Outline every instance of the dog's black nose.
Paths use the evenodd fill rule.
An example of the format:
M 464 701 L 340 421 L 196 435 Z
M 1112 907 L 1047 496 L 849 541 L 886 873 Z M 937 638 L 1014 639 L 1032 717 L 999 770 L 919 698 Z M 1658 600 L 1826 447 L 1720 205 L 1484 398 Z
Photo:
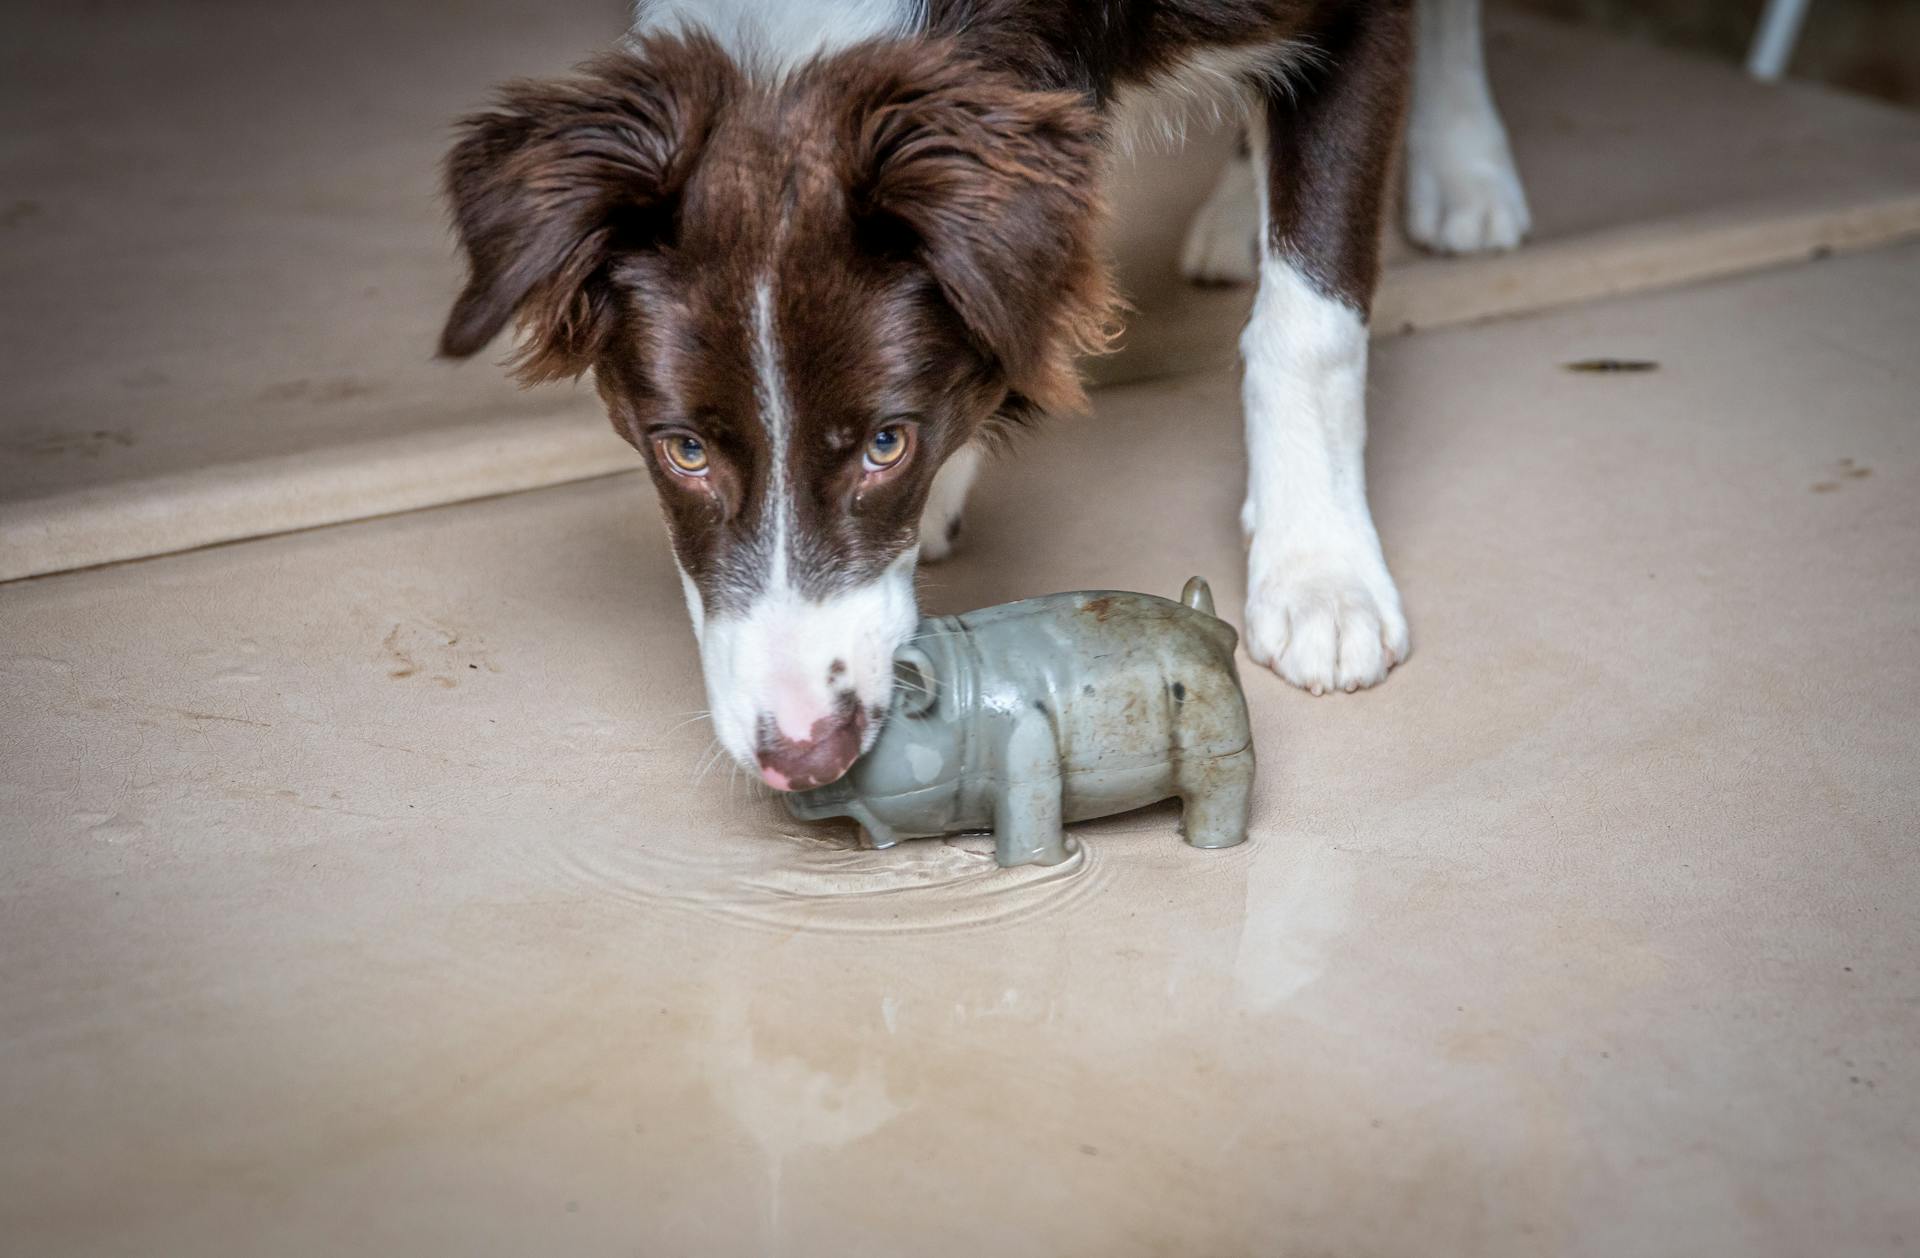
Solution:
M 794 740 L 780 734 L 772 720 L 763 720 L 756 757 L 764 780 L 780 791 L 802 791 L 829 783 L 843 776 L 858 757 L 868 717 L 858 706 L 849 705 L 834 714 L 816 721 L 805 740 Z

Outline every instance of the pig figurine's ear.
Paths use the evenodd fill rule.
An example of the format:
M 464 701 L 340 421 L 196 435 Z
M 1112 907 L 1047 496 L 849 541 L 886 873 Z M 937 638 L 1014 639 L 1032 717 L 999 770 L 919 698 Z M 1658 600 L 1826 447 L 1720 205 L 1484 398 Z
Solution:
M 894 704 L 896 711 L 908 717 L 922 716 L 933 709 L 937 701 L 938 694 L 935 670 L 930 656 L 917 645 L 907 644 L 896 653 L 894 662 L 896 693 Z

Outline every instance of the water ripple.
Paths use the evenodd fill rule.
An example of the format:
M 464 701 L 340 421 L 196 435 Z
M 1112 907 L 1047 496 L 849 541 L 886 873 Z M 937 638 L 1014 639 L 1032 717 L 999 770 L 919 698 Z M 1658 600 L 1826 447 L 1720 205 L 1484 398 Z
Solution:
M 827 823 L 797 831 L 776 804 L 762 802 L 763 827 L 742 826 L 737 812 L 728 827 L 691 842 L 673 842 L 657 833 L 635 843 L 593 842 L 549 850 L 568 876 L 601 892 L 643 903 L 664 904 L 771 930 L 848 934 L 900 934 L 975 930 L 1058 910 L 1090 892 L 1102 879 L 1101 868 L 1088 845 L 1075 842 L 1068 860 L 1054 866 L 997 867 L 987 835 L 912 841 L 884 851 L 866 850 L 854 841 L 851 826 Z

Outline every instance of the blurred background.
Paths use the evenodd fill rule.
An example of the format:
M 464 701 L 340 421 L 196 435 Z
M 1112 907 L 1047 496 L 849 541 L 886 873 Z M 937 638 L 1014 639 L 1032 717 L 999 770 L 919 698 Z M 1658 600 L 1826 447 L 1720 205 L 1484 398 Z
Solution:
M 1920 5 L 1910 0 L 1815 0 L 1787 68 L 1792 75 L 1907 105 L 1920 104 Z M 1521 7 L 1550 16 L 1589 23 L 1597 28 L 1724 60 L 1740 61 L 1747 55 L 1762 16 L 1764 0 L 1515 0 Z

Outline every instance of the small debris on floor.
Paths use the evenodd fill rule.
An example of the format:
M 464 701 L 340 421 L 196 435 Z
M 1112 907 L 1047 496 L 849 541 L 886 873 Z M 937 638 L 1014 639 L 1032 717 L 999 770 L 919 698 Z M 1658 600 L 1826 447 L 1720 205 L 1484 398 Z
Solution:
M 1653 360 L 1601 357 L 1573 361 L 1562 364 L 1564 369 L 1577 372 L 1607 373 L 1622 372 L 1649 372 L 1658 370 L 1660 364 Z

